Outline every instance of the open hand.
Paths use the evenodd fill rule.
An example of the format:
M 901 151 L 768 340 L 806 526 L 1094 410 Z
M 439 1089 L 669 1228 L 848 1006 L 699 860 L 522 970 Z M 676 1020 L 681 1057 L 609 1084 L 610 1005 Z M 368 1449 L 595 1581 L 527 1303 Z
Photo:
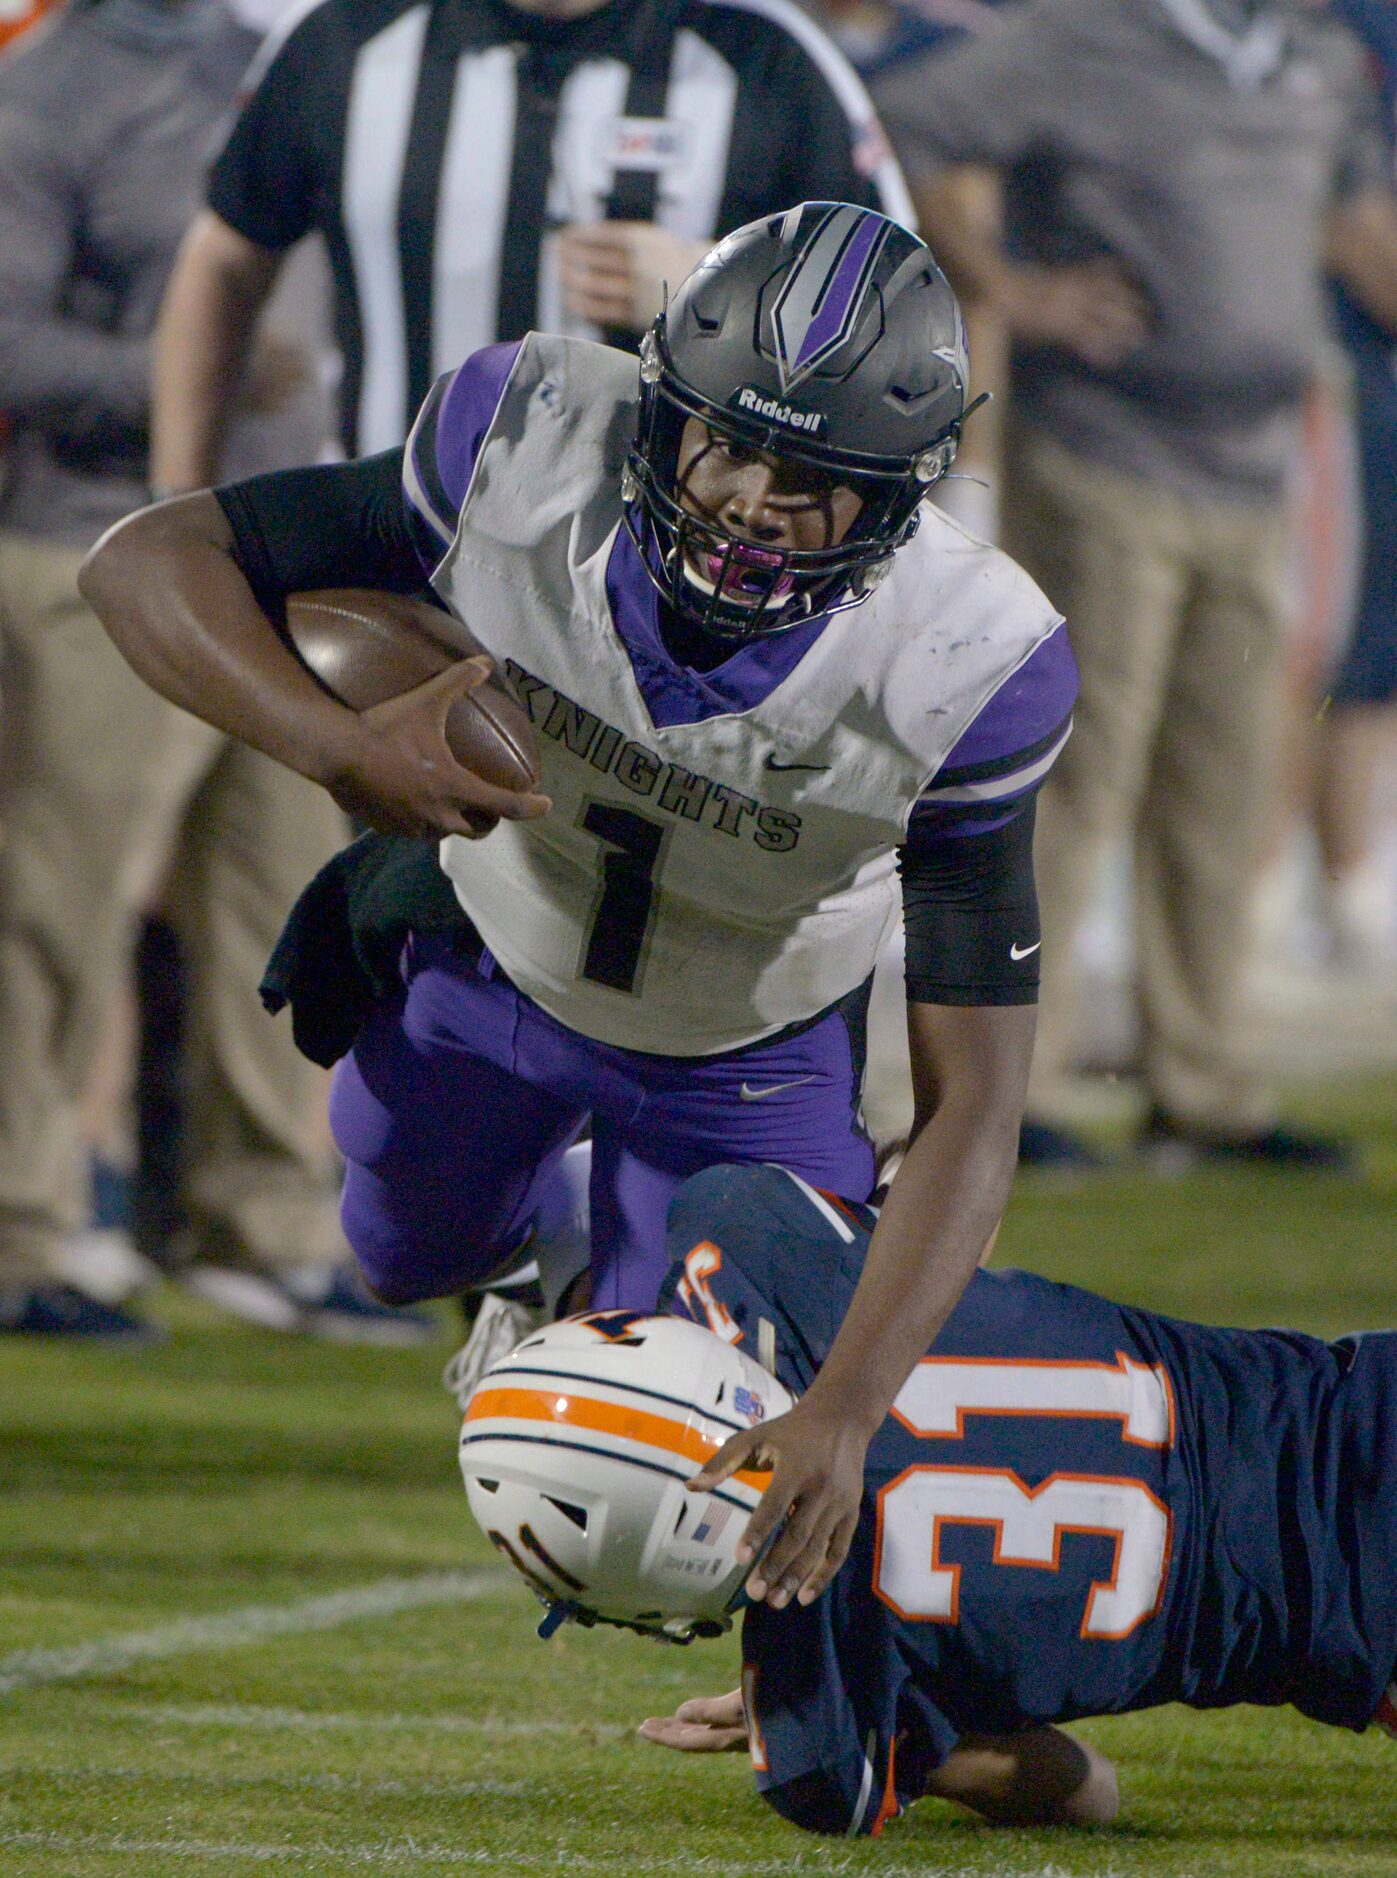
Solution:
M 647 1718 L 638 1728 L 639 1735 L 651 1743 L 681 1752 L 712 1753 L 744 1751 L 748 1745 L 748 1732 L 741 1691 L 736 1690 L 719 1697 L 690 1699 L 683 1702 L 672 1716 Z
M 711 1490 L 740 1470 L 771 1470 L 772 1477 L 735 1553 L 742 1564 L 760 1560 L 746 1582 L 748 1596 L 780 1610 L 794 1597 L 805 1606 L 822 1593 L 847 1555 L 857 1524 L 863 1489 L 863 1465 L 868 1439 L 844 1417 L 823 1410 L 814 1393 L 770 1423 L 733 1435 L 687 1485 L 692 1490 Z
M 454 703 L 482 685 L 493 669 L 487 656 L 462 659 L 419 686 L 359 714 L 348 760 L 341 763 L 326 785 L 345 812 L 382 832 L 428 837 L 456 834 L 475 839 L 491 831 L 499 819 L 536 819 L 552 807 L 548 797 L 533 792 L 504 789 L 484 781 L 457 762 L 446 741 L 446 719 Z

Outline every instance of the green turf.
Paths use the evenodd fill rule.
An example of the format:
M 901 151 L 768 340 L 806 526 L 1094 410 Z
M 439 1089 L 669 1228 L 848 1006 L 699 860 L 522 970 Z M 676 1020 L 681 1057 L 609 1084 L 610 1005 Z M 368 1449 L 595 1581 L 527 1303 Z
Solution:
M 1121 1765 L 1122 1821 L 1103 1833 L 993 1834 L 943 1806 L 925 1804 L 873 1846 L 805 1840 L 759 1805 L 742 1759 L 679 1760 L 634 1740 L 633 1722 L 692 1693 L 732 1686 L 733 1642 L 678 1652 L 614 1634 L 564 1632 L 546 1646 L 533 1638 L 531 1601 L 496 1568 L 470 1522 L 454 1469 L 454 1413 L 436 1380 L 448 1343 L 412 1354 L 348 1351 L 239 1330 L 179 1297 L 158 1304 L 174 1334 L 147 1355 L 0 1344 L 0 1875 L 90 1878 L 262 1872 L 694 1873 L 1085 1874 L 1397 1876 L 1393 1745 L 1316 1728 L 1284 1713 L 1193 1716 L 1174 1709 L 1085 1728 Z M 1313 1092 L 1296 1112 L 1361 1134 L 1368 1173 L 1362 1183 L 1215 1173 L 1165 1184 L 1122 1173 L 1084 1184 L 1023 1181 L 1003 1237 L 1002 1257 L 1167 1309 L 1236 1322 L 1286 1321 L 1325 1331 L 1397 1319 L 1392 1230 L 1397 1194 L 1397 1083 Z M 249 1639 L 243 1612 L 313 1614 L 339 1592 L 406 1585 L 443 1602 Z M 223 1616 L 225 1630 L 186 1623 Z

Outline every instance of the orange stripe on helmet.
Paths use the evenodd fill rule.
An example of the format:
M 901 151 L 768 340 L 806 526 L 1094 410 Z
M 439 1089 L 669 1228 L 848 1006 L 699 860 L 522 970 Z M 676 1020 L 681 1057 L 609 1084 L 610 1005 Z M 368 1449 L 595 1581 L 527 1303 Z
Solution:
M 718 1450 L 722 1443 L 673 1418 L 592 1398 L 566 1388 L 548 1390 L 501 1387 L 477 1391 L 465 1413 L 466 1424 L 489 1417 L 544 1422 L 552 1425 L 607 1434 L 669 1452 L 700 1467 Z M 743 1470 L 732 1477 L 762 1492 L 771 1479 L 769 1471 Z

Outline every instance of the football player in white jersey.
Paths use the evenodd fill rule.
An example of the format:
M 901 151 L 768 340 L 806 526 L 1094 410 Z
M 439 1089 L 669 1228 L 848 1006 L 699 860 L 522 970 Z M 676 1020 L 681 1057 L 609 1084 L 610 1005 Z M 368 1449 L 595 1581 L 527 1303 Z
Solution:
M 969 372 L 958 305 L 923 243 L 884 216 L 845 204 L 810 203 L 736 231 L 682 285 L 635 358 L 582 342 L 537 336 L 475 354 L 432 390 L 405 453 L 287 473 L 172 501 L 130 518 L 93 552 L 84 591 L 133 666 L 168 697 L 322 783 L 376 829 L 440 838 L 440 850 L 366 837 L 305 900 L 281 964 L 298 1022 L 338 1064 L 331 1117 L 347 1166 L 343 1220 L 370 1282 L 391 1302 L 454 1293 L 506 1266 L 555 1197 L 565 1150 L 591 1124 L 592 1305 L 649 1308 L 665 1270 L 665 1211 L 680 1181 L 713 1162 L 782 1162 L 818 1188 L 863 1201 L 873 1185 L 873 1153 L 859 1119 L 866 984 L 902 889 L 917 1133 L 883 1211 L 846 1325 L 814 1388 L 762 1441 L 780 1460 L 749 1539 L 785 1524 L 752 1584 L 775 1605 L 816 1596 L 848 1549 L 868 1437 L 966 1284 L 998 1222 L 1012 1173 L 1033 1031 L 1038 935 L 1031 859 L 1032 795 L 1067 734 L 1076 678 L 1060 617 L 1019 569 L 924 502 L 956 455 Z M 286 594 L 343 584 L 431 593 L 510 677 L 540 737 L 542 790 L 512 795 L 457 766 L 442 736 L 447 705 L 482 677 L 478 660 L 360 716 L 337 705 L 296 661 L 275 625 Z M 349 980 L 376 945 L 389 962 L 365 988 Z M 743 1461 L 742 1436 L 709 1469 L 714 1480 Z M 503 818 L 472 842 L 468 810 Z

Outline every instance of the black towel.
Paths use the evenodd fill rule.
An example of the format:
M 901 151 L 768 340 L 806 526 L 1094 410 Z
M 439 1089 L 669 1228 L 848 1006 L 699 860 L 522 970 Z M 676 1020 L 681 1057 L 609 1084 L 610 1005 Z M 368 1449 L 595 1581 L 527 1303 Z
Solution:
M 366 1018 L 380 1000 L 401 991 L 400 958 L 409 933 L 456 935 L 466 951 L 483 947 L 441 867 L 434 841 L 371 833 L 363 834 L 322 869 L 298 898 L 269 961 L 259 989 L 264 1004 L 274 1014 L 289 1003 L 295 1044 L 308 1059 L 328 1068 L 347 1053 Z

